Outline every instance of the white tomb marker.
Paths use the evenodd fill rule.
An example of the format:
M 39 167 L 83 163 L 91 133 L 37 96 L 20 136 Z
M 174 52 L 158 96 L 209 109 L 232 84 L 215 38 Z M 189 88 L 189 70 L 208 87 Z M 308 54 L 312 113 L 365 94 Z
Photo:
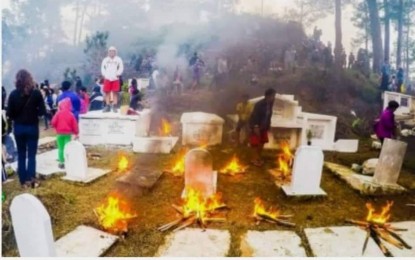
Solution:
M 212 159 L 211 154 L 207 151 L 200 148 L 190 150 L 186 155 L 185 160 L 185 189 L 188 188 L 193 189 L 198 191 L 206 198 L 210 197 L 216 193 L 217 172 L 212 170 Z
M 322 171 L 323 170 L 324 156 L 321 148 L 314 146 L 300 146 L 297 150 L 295 154 L 295 158 L 294 163 L 292 174 L 292 181 L 290 185 L 286 185 L 282 187 L 286 195 L 290 196 L 313 195 L 327 195 L 320 187 Z
M 26 193 L 16 196 L 11 203 L 10 209 L 14 233 L 19 253 L 21 257 L 52 257 L 56 256 L 50 216 L 41 202 L 34 196 Z

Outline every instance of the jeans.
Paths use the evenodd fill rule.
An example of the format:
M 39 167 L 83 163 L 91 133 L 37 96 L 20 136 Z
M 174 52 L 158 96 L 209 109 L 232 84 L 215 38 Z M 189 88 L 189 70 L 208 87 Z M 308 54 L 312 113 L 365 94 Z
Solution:
M 18 171 L 19 179 L 21 184 L 32 181 L 36 176 L 36 156 L 38 144 L 39 134 L 39 128 L 37 124 L 33 125 L 28 125 L 14 123 L 14 134 L 16 141 L 17 148 L 18 154 Z M 26 164 L 26 158 L 27 160 L 27 167 Z

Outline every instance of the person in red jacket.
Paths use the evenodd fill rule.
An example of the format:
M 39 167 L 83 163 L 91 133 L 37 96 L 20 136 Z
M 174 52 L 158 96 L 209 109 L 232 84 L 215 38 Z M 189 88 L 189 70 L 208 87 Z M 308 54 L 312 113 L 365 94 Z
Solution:
M 59 109 L 53 118 L 51 122 L 56 131 L 57 135 L 58 156 L 59 162 L 59 168 L 64 169 L 64 149 L 66 144 L 71 141 L 71 136 L 75 134 L 75 139 L 78 139 L 78 132 L 79 134 L 78 125 L 76 119 L 72 112 L 72 106 L 70 98 L 66 98 L 59 103 Z

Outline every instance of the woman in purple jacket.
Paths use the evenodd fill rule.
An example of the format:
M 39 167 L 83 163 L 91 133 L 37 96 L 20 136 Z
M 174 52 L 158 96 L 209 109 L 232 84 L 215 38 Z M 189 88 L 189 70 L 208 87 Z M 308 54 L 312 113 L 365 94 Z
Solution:
M 374 129 L 377 136 L 380 140 L 383 145 L 383 143 L 385 138 L 389 138 L 391 139 L 396 137 L 395 134 L 396 127 L 394 113 L 400 105 L 395 101 L 390 101 L 387 108 L 381 113 L 380 117 L 376 123 Z

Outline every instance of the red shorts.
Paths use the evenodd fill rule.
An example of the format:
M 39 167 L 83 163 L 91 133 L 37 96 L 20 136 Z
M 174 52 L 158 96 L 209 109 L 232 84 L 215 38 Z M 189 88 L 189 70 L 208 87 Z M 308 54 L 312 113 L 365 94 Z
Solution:
M 251 134 L 249 139 L 251 146 L 259 146 L 257 145 L 268 143 L 268 131 L 261 131 L 260 136 L 255 135 L 257 134 L 251 133 Z
M 104 81 L 103 91 L 106 93 L 113 92 L 119 92 L 120 90 L 120 84 L 119 80 L 111 81 L 110 81 L 106 79 Z

